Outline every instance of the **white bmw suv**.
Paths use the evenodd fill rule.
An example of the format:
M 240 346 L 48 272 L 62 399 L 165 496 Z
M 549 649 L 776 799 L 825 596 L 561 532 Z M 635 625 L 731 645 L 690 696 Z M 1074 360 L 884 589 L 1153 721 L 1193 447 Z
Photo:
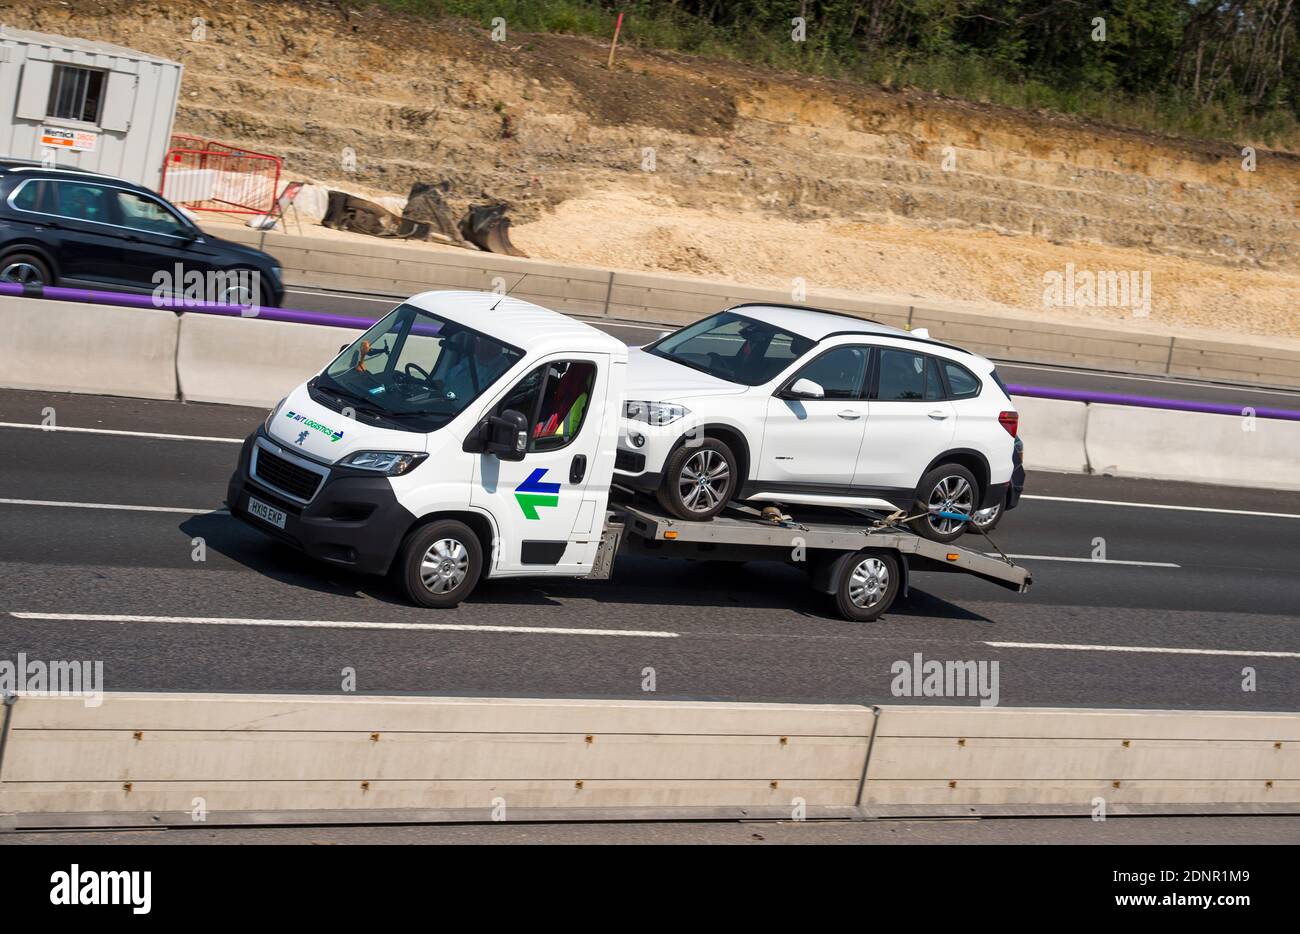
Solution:
M 616 464 L 616 483 L 655 493 L 663 507 L 680 519 L 703 520 L 718 514 L 729 500 L 906 510 L 914 530 L 936 541 L 952 541 L 964 532 L 965 523 L 952 517 L 1004 502 L 1011 477 L 1018 415 L 990 360 L 916 334 L 835 312 L 767 304 L 741 304 L 629 351 L 627 387 Z

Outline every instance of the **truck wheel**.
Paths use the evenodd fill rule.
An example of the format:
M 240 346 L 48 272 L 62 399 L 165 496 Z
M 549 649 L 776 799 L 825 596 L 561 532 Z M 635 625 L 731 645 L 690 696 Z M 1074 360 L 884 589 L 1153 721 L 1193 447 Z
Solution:
M 949 463 L 936 466 L 924 476 L 917 489 L 917 499 L 911 512 L 915 514 L 926 513 L 908 523 L 912 530 L 922 537 L 941 543 L 952 542 L 962 535 L 967 526 L 967 522 L 944 518 L 937 514 L 941 511 L 971 515 L 981 498 L 978 484 L 969 470 L 961 465 Z
M 704 438 L 699 445 L 685 444 L 675 450 L 668 458 L 664 468 L 662 482 L 655 494 L 661 506 L 675 517 L 686 520 L 707 520 L 721 512 L 736 490 L 736 458 L 728 446 L 716 438 Z
M 481 543 L 473 531 L 461 522 L 449 519 L 436 521 L 413 530 L 403 542 L 394 566 L 397 581 L 408 598 L 419 605 L 432 608 L 449 608 L 457 606 L 475 588 L 482 570 L 483 558 Z
M 875 620 L 890 607 L 898 592 L 901 578 L 900 568 L 896 557 L 886 552 L 876 551 L 860 551 L 846 564 L 844 573 L 836 585 L 835 598 L 838 610 L 844 618 L 854 621 L 869 622 Z

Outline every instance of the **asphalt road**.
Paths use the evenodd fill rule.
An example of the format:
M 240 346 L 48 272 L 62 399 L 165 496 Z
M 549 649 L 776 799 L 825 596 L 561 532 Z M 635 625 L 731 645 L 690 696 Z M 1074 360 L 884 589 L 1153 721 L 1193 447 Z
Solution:
M 1012 384 L 1130 394 L 1172 399 L 1222 403 L 1257 408 L 1267 407 L 1300 410 L 1300 389 L 1292 390 L 1236 386 L 1224 383 L 1182 378 L 1113 373 L 1044 365 L 999 363 L 998 370 L 1005 381 Z M 285 298 L 286 307 L 365 317 L 378 317 L 390 310 L 401 298 L 394 296 L 368 296 L 316 289 L 289 288 Z M 632 346 L 648 343 L 669 329 L 660 326 L 587 319 L 592 324 Z
M 1031 473 L 1027 498 L 993 537 L 1035 573 L 1032 592 L 1021 596 L 954 574 L 915 574 L 912 593 L 875 625 L 840 621 L 796 570 L 777 564 L 717 565 L 671 560 L 620 559 L 614 581 L 489 581 L 457 611 L 422 611 L 404 603 L 386 582 L 310 562 L 219 511 L 237 444 L 265 413 L 232 407 L 0 391 L 0 424 L 38 425 L 51 406 L 59 429 L 0 427 L 0 658 L 103 660 L 106 690 L 336 692 L 345 667 L 356 669 L 359 690 L 372 693 L 693 697 L 757 700 L 914 702 L 891 695 L 892 663 L 913 658 L 998 662 L 1000 704 L 1300 711 L 1300 590 L 1294 565 L 1300 537 L 1300 494 Z M 504 631 L 366 629 L 365 621 L 504 627 Z M 598 635 L 510 632 L 517 626 L 598 629 Z M 179 440 L 103 431 L 196 435 L 226 440 Z M 656 694 L 641 692 L 645 668 L 655 669 Z M 102 615 L 146 617 L 125 622 L 76 618 Z M 1254 669 L 1255 690 L 1242 690 L 1246 668 Z M 1106 561 L 1091 558 L 1104 545 Z

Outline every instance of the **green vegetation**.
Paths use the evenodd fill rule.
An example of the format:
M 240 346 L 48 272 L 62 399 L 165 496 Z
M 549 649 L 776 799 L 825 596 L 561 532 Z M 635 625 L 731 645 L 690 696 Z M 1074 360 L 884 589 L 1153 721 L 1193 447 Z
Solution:
M 610 37 L 618 11 L 626 13 L 621 41 L 641 48 L 672 50 L 887 86 L 910 86 L 971 100 L 1083 115 L 1133 127 L 1200 137 L 1300 148 L 1300 2 L 1293 0 L 820 0 L 636 0 L 602 3 L 592 0 L 367 0 L 420 16 L 461 16 L 489 28 L 494 17 L 503 17 L 511 33 L 548 32 Z M 792 18 L 804 17 L 805 41 L 792 41 Z

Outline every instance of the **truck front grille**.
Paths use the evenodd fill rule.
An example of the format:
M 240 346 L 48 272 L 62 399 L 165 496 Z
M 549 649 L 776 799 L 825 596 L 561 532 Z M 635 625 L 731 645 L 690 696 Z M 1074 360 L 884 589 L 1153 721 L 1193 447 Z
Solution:
M 304 501 L 312 500 L 323 479 L 320 474 L 300 466 L 271 452 L 265 448 L 260 448 L 257 452 L 254 473 L 255 478 L 272 487 Z

